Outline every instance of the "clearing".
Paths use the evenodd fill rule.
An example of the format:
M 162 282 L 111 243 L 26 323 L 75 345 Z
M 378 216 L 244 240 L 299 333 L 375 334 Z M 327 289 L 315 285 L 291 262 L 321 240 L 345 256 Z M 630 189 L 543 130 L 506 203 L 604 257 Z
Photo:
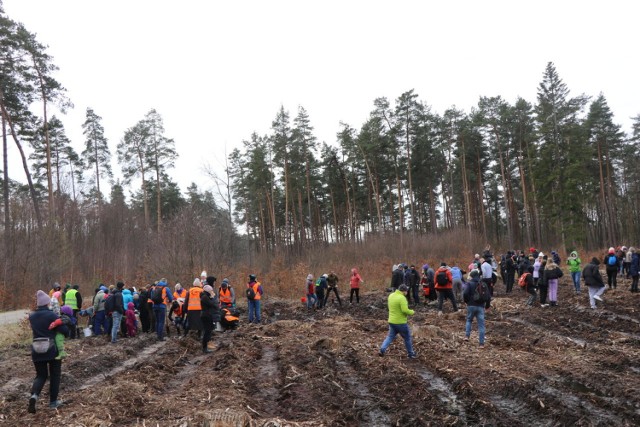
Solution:
M 586 293 L 575 295 L 566 276 L 560 286 L 558 307 L 524 307 L 526 296 L 519 288 L 505 296 L 501 282 L 497 287 L 499 295 L 487 316 L 487 348 L 478 349 L 476 327 L 469 342 L 464 342 L 464 310 L 452 314 L 450 303 L 445 303 L 445 315 L 438 317 L 435 306 L 420 306 L 410 321 L 419 359 L 408 360 L 400 336 L 383 359 L 376 352 L 387 332 L 386 293 L 382 290 L 366 294 L 359 305 L 329 306 L 321 312 L 309 312 L 300 304 L 266 297 L 263 306 L 264 325 L 241 324 L 238 330 L 214 334 L 213 353 L 204 356 L 195 338 L 179 339 L 175 334 L 160 344 L 150 333 L 111 345 L 105 338 L 94 337 L 67 341 L 68 360 L 64 361 L 61 398 L 68 403 L 57 411 L 47 409 L 47 385 L 34 415 L 27 414 L 27 401 L 34 372 L 27 343 L 0 349 L 0 421 L 10 425 L 131 426 L 135 425 L 186 426 L 351 426 L 492 425 L 501 426 L 612 425 L 640 425 L 640 322 L 638 314 L 639 294 L 631 294 L 625 285 L 605 293 L 602 308 L 590 310 Z

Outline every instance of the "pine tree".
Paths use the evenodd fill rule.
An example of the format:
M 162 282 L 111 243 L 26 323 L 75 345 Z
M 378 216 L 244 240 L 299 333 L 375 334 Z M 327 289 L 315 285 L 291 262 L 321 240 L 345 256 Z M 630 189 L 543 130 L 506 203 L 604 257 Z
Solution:
M 87 107 L 86 114 L 86 119 L 82 126 L 83 134 L 85 137 L 85 149 L 81 155 L 84 160 L 85 168 L 89 170 L 94 170 L 93 181 L 96 187 L 100 206 L 102 202 L 102 196 L 100 184 L 101 177 L 113 178 L 111 163 L 111 154 L 108 146 L 108 142 L 104 134 L 104 129 L 102 125 L 102 118 L 95 113 L 93 109 Z

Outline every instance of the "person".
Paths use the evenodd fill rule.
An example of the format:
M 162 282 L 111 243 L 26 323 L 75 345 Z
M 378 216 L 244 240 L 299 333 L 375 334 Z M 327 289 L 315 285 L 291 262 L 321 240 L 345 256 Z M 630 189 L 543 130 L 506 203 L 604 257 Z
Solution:
M 491 264 L 491 259 L 490 254 L 486 253 L 485 254 L 482 259 L 482 263 L 480 266 L 479 270 L 481 273 L 481 280 L 487 284 L 492 295 L 493 295 L 494 275 L 493 268 Z
M 630 246 L 627 252 L 631 254 L 628 270 L 628 273 L 632 280 L 631 287 L 631 293 L 638 293 L 638 283 L 640 275 L 640 255 L 636 251 L 636 247 Z
M 180 330 L 184 328 L 184 306 L 185 300 L 182 298 L 176 298 L 171 304 L 168 315 L 169 322 L 173 323 L 176 328 L 178 336 L 183 332 Z
M 615 249 L 612 247 L 610 247 L 607 254 L 604 258 L 604 263 L 606 267 L 606 271 L 607 277 L 608 282 L 607 282 L 609 290 L 616 289 L 617 285 L 617 276 L 619 268 L 619 260 L 615 253 Z
M 397 290 L 399 286 L 403 283 L 404 279 L 404 275 L 402 271 L 402 264 L 398 264 L 393 266 L 391 282 L 391 286 L 392 290 L 393 291 Z
M 135 337 L 137 333 L 137 323 L 135 311 L 135 307 L 133 302 L 129 302 L 127 305 L 127 309 L 125 313 L 125 317 L 126 333 L 128 337 Z
M 187 293 L 186 289 L 184 289 L 180 283 L 176 283 L 175 287 L 174 288 L 173 299 L 176 300 L 180 298 L 185 299 L 187 295 Z
M 314 308 L 317 303 L 317 298 L 315 294 L 315 285 L 314 276 L 310 273 L 307 277 L 305 282 L 306 294 L 307 301 L 306 301 L 308 309 Z
M 93 300 L 94 315 L 93 334 L 97 336 L 103 333 L 108 333 L 107 324 L 107 319 L 105 309 L 105 300 L 106 294 L 105 294 L 108 290 L 105 285 L 101 284 Z
M 60 304 L 61 292 L 59 291 L 55 291 L 50 298 L 49 309 L 55 313 L 58 318 L 60 315 Z
M 351 268 L 350 287 L 350 304 L 354 303 L 353 302 L 353 297 L 355 293 L 356 299 L 356 303 L 359 303 L 359 296 L 360 284 L 364 283 L 356 267 Z
M 545 255 L 540 251 L 533 265 L 534 269 L 532 275 L 533 273 L 534 282 L 537 289 L 538 287 L 541 307 L 547 307 L 546 301 L 547 299 L 548 289 L 546 284 L 543 279 L 544 267 L 546 264 L 545 259 Z
M 156 293 L 161 293 L 161 302 L 154 302 L 153 306 L 153 310 L 156 320 L 155 324 L 157 337 L 158 341 L 163 341 L 165 340 L 164 336 L 165 322 L 167 315 L 166 310 L 167 306 L 173 301 L 173 297 L 167 286 L 167 281 L 163 278 L 158 282 L 154 291 Z M 154 299 L 152 294 L 152 300 Z
M 113 294 L 108 298 L 114 298 L 113 303 L 113 310 L 111 313 L 112 322 L 111 331 L 111 343 L 116 343 L 117 341 L 118 332 L 120 328 L 120 324 L 125 313 L 123 299 L 122 291 L 124 287 L 124 282 L 117 282 L 116 287 Z
M 572 251 L 569 256 L 567 260 L 567 264 L 569 267 L 569 271 L 574 285 L 575 293 L 580 295 L 580 280 L 582 267 L 581 265 L 581 261 L 576 251 Z
M 315 292 L 318 300 L 317 303 L 317 309 L 323 309 L 325 301 L 324 295 L 325 297 L 325 291 L 327 287 L 327 283 L 326 279 L 328 275 L 325 273 L 319 277 L 316 281 L 315 286 Z
M 204 332 L 202 338 L 202 347 L 203 353 L 208 353 L 212 352 L 208 349 L 208 344 L 211 339 L 213 331 L 217 322 L 220 322 L 220 303 L 214 291 L 213 286 L 215 282 L 215 277 L 209 275 L 206 280 L 207 284 L 204 286 L 200 295 L 201 309 L 201 316 Z
M 208 346 L 212 334 L 216 324 L 220 321 L 220 302 L 213 289 L 213 285 L 215 282 L 215 277 L 211 276 L 207 276 L 207 285 L 204 285 L 200 294 L 200 305 L 202 309 L 200 316 L 202 319 L 202 325 L 204 332 L 202 335 L 202 353 L 212 353 Z
M 389 313 L 388 317 L 389 331 L 379 350 L 379 356 L 383 357 L 387 350 L 398 334 L 400 334 L 404 341 L 408 357 L 414 360 L 417 356 L 413 347 L 411 332 L 407 322 L 408 315 L 414 315 L 414 310 L 408 308 L 407 294 L 409 289 L 406 285 L 402 284 L 393 292 L 388 296 L 388 309 Z
M 142 329 L 142 333 L 147 333 L 151 331 L 151 321 L 152 303 L 150 303 L 150 290 L 151 286 L 148 284 L 140 291 L 139 316 Z
M 74 315 L 72 307 L 65 305 L 60 308 L 61 313 L 60 317 L 50 324 L 49 327 L 50 330 L 56 329 L 58 326 L 62 325 L 66 326 L 69 331 L 76 328 L 77 320 Z M 55 338 L 55 344 L 57 348 L 58 352 L 58 356 L 56 356 L 56 360 L 61 360 L 67 357 L 64 344 L 65 335 L 57 331 Z
M 556 265 L 560 265 L 561 263 L 561 259 L 559 255 L 556 251 L 552 250 L 551 253 L 552 260 Z
M 626 251 L 624 246 L 623 245 L 623 249 L 625 253 L 625 254 L 623 262 L 623 274 L 625 274 L 627 278 L 631 277 L 630 272 L 630 268 L 632 260 L 633 252 L 632 254 L 631 249 L 633 247 L 629 247 Z
M 478 324 L 479 346 L 483 349 L 485 342 L 485 308 L 490 307 L 491 295 L 487 284 L 480 281 L 480 274 L 478 270 L 473 270 L 470 274 L 470 280 L 467 285 L 463 295 L 464 302 L 467 306 L 467 311 L 465 331 L 465 341 L 469 340 L 471 333 L 473 319 L 476 318 Z M 475 297 L 477 287 L 483 284 L 487 285 L 485 293 L 480 292 L 478 298 Z
M 200 338 L 202 332 L 201 309 L 200 295 L 202 291 L 202 283 L 200 279 L 196 278 L 193 283 L 193 286 L 191 287 L 185 300 L 184 306 L 186 310 L 186 321 L 184 327 L 184 336 L 186 337 L 190 329 L 197 331 L 198 338 Z M 206 283 L 206 277 L 205 279 L 205 285 Z
M 36 373 L 32 386 L 28 406 L 28 413 L 36 413 L 36 407 L 37 401 L 47 379 L 50 381 L 49 397 L 50 401 L 49 407 L 55 409 L 62 407 L 62 401 L 58 399 L 61 376 L 61 370 L 62 364 L 61 360 L 57 359 L 58 351 L 54 342 L 57 332 L 68 336 L 68 328 L 62 324 L 53 329 L 49 329 L 49 325 L 57 320 L 57 316 L 48 307 L 51 299 L 44 291 L 38 290 L 36 294 L 36 310 L 29 314 L 29 322 L 32 330 L 33 342 L 31 354 Z
M 605 290 L 605 285 L 599 270 L 599 260 L 595 257 L 593 257 L 590 263 L 586 265 L 582 272 L 582 277 L 589 290 L 589 300 L 591 309 L 596 309 L 596 301 L 604 302 L 601 296 Z
M 438 296 L 438 314 L 441 315 L 443 311 L 443 303 L 445 298 L 451 300 L 454 312 L 458 311 L 456 300 L 452 290 L 453 287 L 452 282 L 452 273 L 444 261 L 435 273 L 435 286 Z
M 326 306 L 330 293 L 333 291 L 339 304 L 341 307 L 341 300 L 338 291 L 337 286 L 339 279 L 335 273 L 332 270 L 327 277 L 327 290 L 323 306 Z M 333 299 L 332 302 L 333 304 Z
M 64 304 L 68 306 L 72 309 L 74 318 L 77 319 L 78 313 L 82 305 L 82 297 L 79 291 L 79 285 L 75 284 L 66 292 L 64 299 Z M 79 338 L 79 334 L 76 323 L 69 328 L 70 334 L 70 338 L 74 339 Z
M 549 259 L 545 267 L 543 274 L 543 282 L 547 285 L 549 301 L 550 305 L 553 307 L 557 306 L 558 279 L 563 276 L 563 272 L 559 267 L 553 260 L 554 259 Z
M 521 276 L 525 281 L 525 289 L 529 296 L 526 302 L 526 306 L 533 306 L 537 298 L 537 288 L 536 288 L 532 273 L 533 273 L 533 266 L 529 265 L 528 270 Z
M 517 268 L 517 264 L 516 255 L 514 251 L 508 251 L 507 256 L 505 262 L 504 274 L 506 290 L 506 293 L 512 293 L 513 287 L 515 280 L 515 275 Z
M 249 323 L 254 323 L 259 324 L 261 321 L 261 300 L 263 293 L 263 288 L 260 282 L 258 282 L 255 274 L 250 274 L 248 283 L 247 284 L 247 295 L 249 312 L 248 317 Z M 318 293 L 318 305 L 322 300 L 322 296 Z M 326 277 L 325 279 L 325 288 L 326 286 Z
M 412 300 L 415 307 L 419 302 L 419 291 L 420 275 L 413 264 L 407 268 L 405 275 L 405 283 L 409 288 L 408 298 L 408 302 L 411 306 Z
M 463 288 L 463 279 L 464 271 L 459 268 L 456 263 L 452 263 L 453 267 L 452 266 L 450 270 L 452 278 L 452 290 L 454 294 L 456 301 L 462 301 L 463 291 L 462 286 Z
M 235 297 L 235 293 L 233 289 L 230 285 L 229 278 L 223 278 L 221 286 L 218 291 L 221 307 L 226 308 L 230 308 L 235 307 L 236 303 Z

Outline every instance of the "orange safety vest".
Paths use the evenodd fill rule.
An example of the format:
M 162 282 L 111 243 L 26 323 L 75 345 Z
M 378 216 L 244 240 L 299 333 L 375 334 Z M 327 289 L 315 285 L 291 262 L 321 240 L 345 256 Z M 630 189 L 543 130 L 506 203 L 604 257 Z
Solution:
M 186 298 L 187 293 L 186 289 L 182 288 L 181 291 L 181 292 L 176 291 L 173 293 L 174 299 L 182 298 Z
M 177 308 L 174 311 L 175 316 L 180 317 L 182 316 L 183 308 L 183 304 L 182 304 L 178 302 Z
M 252 285 L 255 295 L 254 300 L 259 300 L 261 299 L 261 295 L 259 292 L 260 282 L 255 282 L 253 286 Z
M 222 288 L 220 288 L 219 291 L 219 299 L 221 303 L 231 304 L 232 302 L 231 293 L 229 288 L 228 287 L 226 291 Z
M 188 304 L 187 311 L 201 311 L 202 309 L 200 299 L 200 294 L 202 293 L 203 289 L 199 287 L 192 287 L 189 291 L 189 299 Z

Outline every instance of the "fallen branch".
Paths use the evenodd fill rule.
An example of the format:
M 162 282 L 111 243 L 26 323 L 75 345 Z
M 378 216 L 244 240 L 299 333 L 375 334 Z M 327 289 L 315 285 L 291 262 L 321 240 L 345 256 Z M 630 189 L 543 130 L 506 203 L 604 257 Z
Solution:
M 334 384 L 339 388 L 344 391 L 344 390 L 336 381 L 332 381 L 333 385 Z
M 246 405 L 247 408 L 254 413 L 259 416 L 260 416 L 260 414 L 249 406 L 250 405 Z

